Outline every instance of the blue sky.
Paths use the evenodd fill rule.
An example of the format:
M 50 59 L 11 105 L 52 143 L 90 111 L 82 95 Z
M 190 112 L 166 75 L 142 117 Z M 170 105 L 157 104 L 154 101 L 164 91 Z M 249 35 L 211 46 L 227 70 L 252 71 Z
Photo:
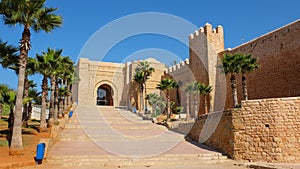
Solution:
M 64 49 L 63 55 L 68 55 L 75 61 L 81 56 L 98 59 L 104 61 L 121 62 L 129 58 L 135 54 L 140 54 L 144 56 L 151 52 L 144 52 L 150 49 L 156 49 L 162 55 L 166 54 L 176 55 L 178 60 L 184 59 L 188 57 L 188 49 L 185 44 L 171 37 L 155 34 L 142 34 L 136 35 L 118 42 L 103 56 L 86 56 L 80 52 L 87 41 L 95 32 L 116 19 L 132 14 L 146 12 L 156 12 L 170 14 L 188 21 L 198 27 L 202 26 L 209 21 L 214 27 L 221 25 L 224 27 L 225 37 L 225 48 L 232 48 L 275 29 L 283 26 L 300 18 L 300 10 L 299 12 L 300 1 L 296 0 L 253 0 L 249 1 L 233 0 L 216 0 L 212 1 L 190 0 L 113 0 L 106 1 L 102 0 L 87 0 L 83 1 L 75 0 L 71 1 L 63 0 L 47 0 L 47 6 L 60 8 L 56 13 L 62 16 L 64 21 L 62 28 L 56 29 L 52 32 L 48 34 L 42 32 L 38 33 L 32 33 L 32 49 L 29 54 L 32 58 L 36 54 L 46 50 L 47 47 Z M 17 45 L 21 35 L 22 30 L 19 26 L 13 27 L 4 26 L 2 22 L 0 25 L 0 39 L 7 41 L 11 44 Z M 17 77 L 13 71 L 0 69 L 0 83 L 8 84 L 11 88 L 16 88 L 17 84 Z M 110 34 L 98 40 L 99 48 L 109 42 Z M 112 29 L 110 33 L 113 34 L 123 31 L 126 25 L 126 21 L 123 26 Z M 40 85 L 42 78 L 38 75 L 31 77 Z M 142 25 L 151 25 L 151 19 L 139 22 Z M 184 31 L 183 35 L 188 39 L 188 32 Z M 181 31 L 181 28 L 175 27 L 173 31 Z M 153 23 L 155 28 L 160 26 Z M 157 53 L 157 56 L 150 56 L 161 58 Z M 132 24 L 132 29 L 137 25 Z

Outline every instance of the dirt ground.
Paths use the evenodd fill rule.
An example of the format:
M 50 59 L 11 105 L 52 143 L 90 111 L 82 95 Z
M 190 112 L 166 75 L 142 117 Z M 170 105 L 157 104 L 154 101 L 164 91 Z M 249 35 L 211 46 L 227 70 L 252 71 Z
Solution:
M 49 138 L 50 136 L 50 132 L 40 133 L 38 133 L 36 128 L 39 124 L 35 121 L 29 123 L 30 128 L 23 128 L 23 141 L 24 155 L 20 156 L 10 156 L 9 153 L 9 147 L 7 139 L 8 130 L 7 127 L 7 123 L 3 118 L 0 122 L 0 168 L 5 166 L 10 165 L 17 163 L 23 163 L 27 165 L 30 165 L 35 163 L 34 158 L 36 155 L 36 147 L 38 143 L 41 138 Z

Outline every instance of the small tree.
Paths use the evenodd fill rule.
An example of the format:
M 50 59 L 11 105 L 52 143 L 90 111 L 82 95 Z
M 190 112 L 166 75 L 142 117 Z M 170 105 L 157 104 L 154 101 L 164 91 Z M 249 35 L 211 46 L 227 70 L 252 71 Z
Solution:
M 140 105 L 139 109 L 141 112 L 143 105 L 143 92 L 144 86 L 143 86 L 145 78 L 144 80 L 144 74 L 141 72 L 136 72 L 133 79 L 138 85 L 139 86 L 140 98 Z
M 186 93 L 186 119 L 188 120 L 190 117 L 190 99 L 191 93 L 192 93 L 194 89 L 193 90 L 193 85 L 191 83 L 187 83 L 185 87 L 184 86 L 184 90 Z
M 135 72 L 138 73 L 136 72 L 141 72 L 143 74 L 144 78 L 144 82 L 143 83 L 144 85 L 145 97 L 146 95 L 145 100 L 145 113 L 147 110 L 147 91 L 146 82 L 149 76 L 151 76 L 152 73 L 156 71 L 155 70 L 153 67 L 151 67 L 149 62 L 147 61 L 140 61 L 138 65 L 138 67 L 136 67 Z
M 12 132 L 13 128 L 14 117 L 13 113 L 14 115 L 14 110 L 16 99 L 16 92 L 14 90 L 10 89 L 6 90 L 1 92 L 1 99 L 2 97 L 1 102 L 2 104 L 6 104 L 9 108 L 9 114 L 8 125 L 8 129 L 10 130 L 10 134 Z
M 154 93 L 150 93 L 149 95 L 148 93 L 147 99 L 149 103 L 150 106 L 152 106 L 152 111 L 153 111 L 152 113 L 154 117 L 155 115 L 156 117 L 157 113 L 156 111 L 158 106 L 162 99 L 158 94 Z
M 204 85 L 203 84 L 196 81 L 197 82 L 192 82 L 191 85 L 192 92 L 194 96 L 194 115 L 196 119 L 198 116 L 198 111 L 199 111 L 198 106 L 199 102 L 198 104 L 197 94 L 198 95 L 200 96 L 201 95 L 203 91 L 198 89 L 202 89 L 198 86 Z
M 242 79 L 242 84 L 244 100 L 248 100 L 248 96 L 247 87 L 246 78 L 245 74 L 253 71 L 259 68 L 259 65 L 255 62 L 257 62 L 257 59 L 252 57 L 252 55 L 250 54 L 241 54 L 240 57 L 242 57 L 241 67 Z
M 233 99 L 234 103 L 234 107 L 238 107 L 237 89 L 236 86 L 236 75 L 240 73 L 241 71 L 241 59 L 240 54 L 233 54 L 235 55 L 229 54 L 225 54 L 221 61 L 222 63 L 223 68 L 225 75 L 230 74 L 230 81 L 232 92 Z
M 157 89 L 159 89 L 163 91 L 166 91 L 167 103 L 167 121 L 170 121 L 171 114 L 170 107 L 170 100 L 169 91 L 177 86 L 177 84 L 175 80 L 168 78 L 164 79 L 163 78 L 157 86 Z
M 7 92 L 9 89 L 10 88 L 6 85 L 2 84 L 0 84 L 0 121 L 2 117 L 3 105 L 3 100 L 2 102 L 3 99 L 2 94 Z
M 205 111 L 204 111 L 206 115 L 208 112 L 208 107 L 207 100 L 211 101 L 210 100 L 209 95 L 212 91 L 213 90 L 212 86 L 208 85 L 204 85 L 204 83 L 201 87 L 203 88 L 201 89 L 204 96 L 204 105 Z

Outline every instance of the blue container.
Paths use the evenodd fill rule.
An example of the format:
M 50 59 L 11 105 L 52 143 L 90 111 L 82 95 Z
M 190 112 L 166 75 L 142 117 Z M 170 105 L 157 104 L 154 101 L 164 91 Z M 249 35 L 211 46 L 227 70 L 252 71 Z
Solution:
M 44 143 L 39 143 L 37 146 L 36 157 L 36 161 L 38 161 L 43 160 L 45 151 L 46 144 Z
M 73 113 L 73 111 L 70 111 L 69 116 L 69 118 L 72 117 Z

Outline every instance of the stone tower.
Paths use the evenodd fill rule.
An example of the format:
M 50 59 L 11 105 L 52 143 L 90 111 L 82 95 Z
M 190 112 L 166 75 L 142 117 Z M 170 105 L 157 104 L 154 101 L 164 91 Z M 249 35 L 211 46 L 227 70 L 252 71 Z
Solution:
M 189 36 L 189 42 L 190 64 L 190 68 L 193 73 L 196 80 L 203 83 L 211 85 L 214 88 L 210 95 L 211 101 L 211 107 L 214 112 L 214 103 L 215 93 L 214 89 L 216 88 L 216 71 L 217 67 L 218 53 L 224 51 L 224 35 L 222 26 L 218 26 L 213 29 L 211 24 L 207 23 L 204 27 L 202 27 L 198 30 L 197 30 Z M 199 115 L 204 113 L 204 105 L 200 105 Z M 200 104 L 204 104 L 204 99 L 203 97 L 201 101 L 200 99 Z

